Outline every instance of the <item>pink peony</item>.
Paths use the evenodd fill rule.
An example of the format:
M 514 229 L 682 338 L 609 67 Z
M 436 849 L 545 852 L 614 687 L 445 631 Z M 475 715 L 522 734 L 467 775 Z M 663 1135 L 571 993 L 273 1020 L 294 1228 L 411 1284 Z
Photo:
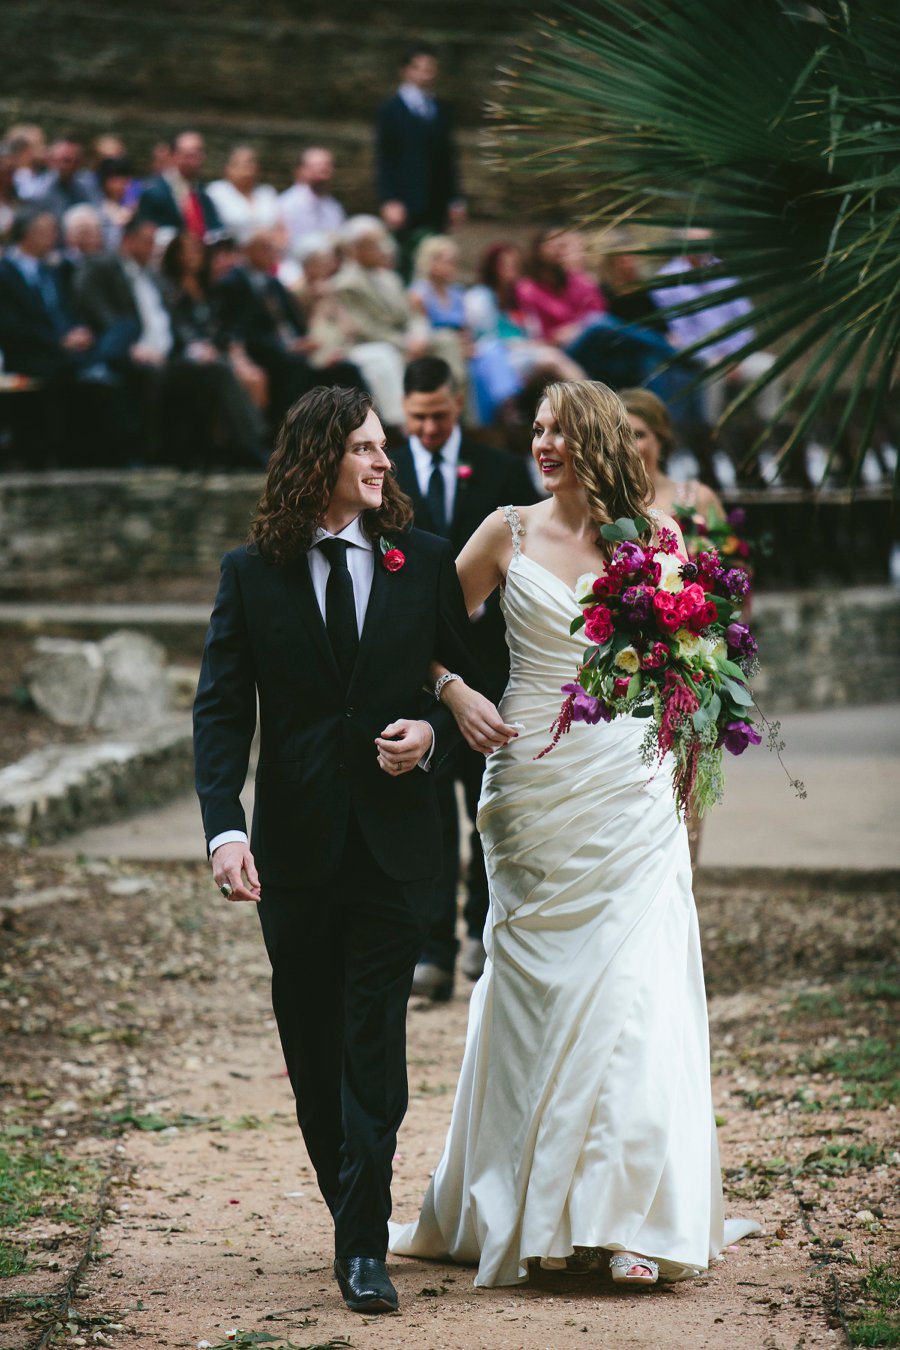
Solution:
M 669 649 L 664 643 L 656 641 L 648 651 L 644 653 L 642 660 L 642 667 L 646 669 L 654 669 L 662 667 L 668 659 L 669 655 Z
M 597 578 L 593 583 L 592 588 L 593 594 L 599 597 L 602 596 L 617 594 L 622 583 L 616 578 L 607 574 Z
M 626 698 L 630 680 L 627 678 L 617 678 L 614 681 L 613 692 L 614 698 Z
M 611 612 L 606 606 L 598 604 L 586 611 L 586 620 L 584 630 L 587 640 L 602 647 L 613 635 L 613 625 Z

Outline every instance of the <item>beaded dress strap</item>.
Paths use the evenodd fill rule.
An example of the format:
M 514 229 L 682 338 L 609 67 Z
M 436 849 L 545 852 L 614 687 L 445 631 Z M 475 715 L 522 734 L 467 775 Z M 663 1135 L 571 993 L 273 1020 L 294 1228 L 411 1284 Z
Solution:
M 518 511 L 514 506 L 509 505 L 502 508 L 506 520 L 511 532 L 513 553 L 513 557 L 519 557 L 521 553 L 521 535 L 525 532 Z

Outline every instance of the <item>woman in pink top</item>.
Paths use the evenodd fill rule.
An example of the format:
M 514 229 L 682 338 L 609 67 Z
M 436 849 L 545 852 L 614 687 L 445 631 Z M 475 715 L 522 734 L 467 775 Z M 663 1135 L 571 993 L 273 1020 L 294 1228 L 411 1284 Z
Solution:
M 606 303 L 598 285 L 584 272 L 572 264 L 577 262 L 578 239 L 572 232 L 557 227 L 542 231 L 533 240 L 525 275 L 518 284 L 518 295 L 522 309 L 540 337 L 563 348 L 569 348 L 592 322 L 606 311 Z

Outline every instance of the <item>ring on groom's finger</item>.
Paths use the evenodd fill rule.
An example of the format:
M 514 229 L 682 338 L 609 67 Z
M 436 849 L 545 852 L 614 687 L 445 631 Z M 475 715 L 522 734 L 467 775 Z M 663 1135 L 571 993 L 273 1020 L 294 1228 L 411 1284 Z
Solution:
M 229 899 L 233 893 L 233 887 L 228 882 L 224 882 L 219 887 L 220 891 L 224 898 Z

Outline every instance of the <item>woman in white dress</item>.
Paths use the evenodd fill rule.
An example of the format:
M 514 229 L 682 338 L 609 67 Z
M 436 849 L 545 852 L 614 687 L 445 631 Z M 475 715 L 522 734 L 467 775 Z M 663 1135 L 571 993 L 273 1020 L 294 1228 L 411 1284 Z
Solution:
M 533 453 L 550 500 L 518 510 L 511 506 L 485 520 L 458 558 L 459 573 L 470 613 L 500 585 L 512 670 L 499 710 L 456 679 L 442 690 L 469 743 L 489 755 L 477 822 L 485 849 L 492 902 L 485 931 L 486 967 L 472 997 L 466 1047 L 446 1145 L 416 1223 L 391 1227 L 393 1253 L 477 1264 L 476 1285 L 510 1285 L 527 1279 L 529 1260 L 580 1271 L 607 1260 L 614 1280 L 638 1286 L 698 1274 L 728 1242 L 757 1228 L 751 1221 L 734 1221 L 726 1235 L 711 1090 L 706 1003 L 686 830 L 676 813 L 667 764 L 654 773 L 639 758 L 646 722 L 627 717 L 592 726 L 577 722 L 551 753 L 537 760 L 583 651 L 583 636 L 569 634 L 582 574 L 601 574 L 610 552 L 598 528 L 611 519 L 646 512 L 677 534 L 674 520 L 647 510 L 652 495 L 621 400 L 603 384 L 584 381 L 550 385 L 535 417 Z

